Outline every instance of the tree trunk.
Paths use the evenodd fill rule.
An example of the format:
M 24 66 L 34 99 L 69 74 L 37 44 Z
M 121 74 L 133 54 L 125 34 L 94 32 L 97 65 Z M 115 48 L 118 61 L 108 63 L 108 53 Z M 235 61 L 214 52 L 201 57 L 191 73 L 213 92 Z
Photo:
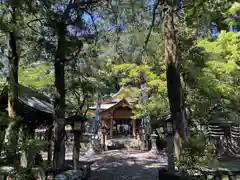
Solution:
M 54 136 L 53 134 L 54 140 L 54 151 L 53 164 L 55 168 L 60 168 L 64 165 L 65 161 L 65 140 L 64 142 L 65 136 L 65 74 L 64 65 L 66 57 L 66 39 L 67 29 L 66 22 L 69 16 L 71 1 L 70 1 L 67 7 L 64 12 L 62 21 L 58 23 L 58 45 L 55 60 L 54 66 L 55 70 L 55 86 L 56 90 L 55 95 L 55 103 L 54 101 L 55 115 L 53 128 Z
M 164 23 L 164 29 L 165 47 L 166 69 L 168 96 L 170 107 L 171 117 L 174 123 L 175 130 L 174 137 L 174 141 L 175 151 L 176 155 L 178 155 L 182 146 L 183 142 L 187 141 L 187 123 L 186 119 L 183 105 L 183 101 L 181 89 L 180 68 L 180 58 L 178 52 L 176 32 L 175 28 L 176 29 L 174 21 L 175 15 L 174 9 L 177 5 L 176 0 L 167 1 L 166 5 L 166 9 Z
M 9 88 L 8 107 L 8 113 L 10 117 L 14 117 L 16 114 L 16 107 L 18 95 L 17 85 L 18 83 L 18 70 L 19 56 L 17 50 L 17 36 L 15 30 L 11 31 L 13 32 L 9 32 L 9 54 L 8 52 L 9 58 L 9 75 L 8 80 L 9 84 Z M 12 23 L 15 24 L 16 24 L 16 15 L 15 8 L 13 8 L 12 17 Z
M 48 154 L 47 161 L 48 161 L 48 165 L 52 165 L 52 148 L 53 150 L 52 146 L 53 148 L 52 143 L 53 145 L 52 138 L 53 126 L 49 126 L 51 127 L 48 127 L 46 134 L 46 136 L 45 140 L 49 141 L 48 142 L 48 146 L 47 150 Z
M 21 167 L 22 167 L 26 168 L 28 165 L 28 156 L 29 154 L 27 153 L 30 153 L 24 150 L 21 151 L 20 163 Z M 23 126 L 21 126 L 18 133 L 18 138 L 19 136 L 18 140 L 18 144 L 21 146 L 22 146 L 24 141 L 25 141 L 25 138 L 27 134 L 24 132 L 26 132 Z
M 53 134 L 54 140 L 54 151 L 53 164 L 55 168 L 60 168 L 64 165 L 65 159 L 65 140 L 64 142 L 65 136 L 65 132 L 64 134 L 65 128 L 65 89 L 64 66 L 63 62 L 61 57 L 61 59 L 57 59 L 54 65 L 55 65 L 55 80 L 56 92 L 57 90 L 55 97 L 55 113 L 53 129 L 54 135 Z M 58 46 L 61 46 L 60 42 Z
M 73 163 L 74 169 L 78 169 L 79 167 L 79 161 L 80 145 L 80 140 L 81 132 L 77 131 L 74 131 L 74 140 L 73 155 Z
M 16 31 L 14 28 L 13 30 L 9 32 L 8 52 L 9 62 L 9 72 L 8 81 L 9 85 L 8 104 L 8 113 L 9 117 L 15 117 L 16 115 L 16 107 L 18 99 L 18 92 L 17 88 L 18 80 L 18 70 L 19 56 L 17 50 L 17 38 Z M 8 147 L 13 148 L 11 150 L 8 148 L 6 153 L 7 155 L 7 159 L 10 161 L 8 162 L 13 164 L 16 159 L 15 154 L 16 156 L 16 146 L 17 142 L 16 140 L 17 134 L 16 136 L 17 131 L 16 127 L 16 122 L 12 120 L 9 125 L 7 129 L 6 128 L 5 141 L 6 147 Z M 12 24 L 16 24 L 16 9 L 12 7 L 12 18 L 11 20 Z
M 0 132 L 0 151 L 2 152 L 4 146 L 3 142 L 4 144 L 4 140 L 5 134 L 6 129 L 1 129 Z

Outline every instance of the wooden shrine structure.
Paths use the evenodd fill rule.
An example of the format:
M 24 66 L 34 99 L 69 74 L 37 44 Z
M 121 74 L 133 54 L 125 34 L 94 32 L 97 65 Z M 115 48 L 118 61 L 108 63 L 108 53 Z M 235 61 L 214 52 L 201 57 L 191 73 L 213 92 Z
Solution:
M 20 84 L 17 84 L 18 98 L 17 104 L 16 107 L 16 114 L 24 119 L 24 124 L 27 126 L 30 133 L 34 133 L 34 129 L 35 129 L 40 126 L 51 126 L 53 121 L 53 108 L 49 98 L 48 97 Z M 2 112 L 6 112 L 7 114 L 8 96 L 8 92 L 7 88 L 3 88 L 0 95 L 0 103 L 1 101 L 0 110 Z
M 229 121 L 225 119 L 226 120 L 217 121 L 213 122 L 209 122 L 207 129 L 207 132 L 208 136 L 213 143 L 212 146 L 213 144 L 214 155 L 215 153 L 218 157 L 231 156 L 239 156 L 240 154 L 240 124 L 232 121 Z
M 118 94 L 119 95 L 123 89 L 122 87 L 117 93 L 113 95 L 107 100 L 102 103 L 100 109 L 100 122 L 98 134 L 102 136 L 102 128 L 105 127 L 110 138 L 118 136 L 126 135 L 130 135 L 131 136 L 136 137 L 137 133 L 138 122 L 137 120 L 132 118 L 133 114 L 133 112 L 132 108 L 136 101 L 134 99 L 128 98 L 119 98 Z M 97 108 L 97 104 L 96 106 L 92 106 L 88 108 L 88 114 L 92 114 L 96 115 Z
M 24 119 L 24 124 L 27 128 L 30 134 L 33 135 L 35 131 L 35 129 L 40 128 L 52 128 L 52 126 L 54 118 L 54 109 L 53 105 L 48 97 L 32 89 L 27 87 L 17 83 L 18 97 L 16 112 L 16 114 Z M 7 113 L 8 98 L 8 92 L 7 88 L 3 88 L 3 89 L 0 93 L 0 111 L 4 113 Z M 65 123 L 69 125 L 74 125 L 74 122 L 79 122 L 86 121 L 87 119 L 77 115 L 73 115 L 75 116 L 66 117 L 65 119 Z

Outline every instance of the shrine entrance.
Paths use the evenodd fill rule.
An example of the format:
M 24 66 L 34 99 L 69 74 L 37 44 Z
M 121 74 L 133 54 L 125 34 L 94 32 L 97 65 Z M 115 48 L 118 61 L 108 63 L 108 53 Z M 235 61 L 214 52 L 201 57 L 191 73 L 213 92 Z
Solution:
M 132 121 L 130 118 L 129 120 L 121 119 L 117 120 L 115 119 L 113 123 L 113 136 L 131 136 L 132 134 Z
M 131 118 L 133 115 L 131 106 L 125 98 L 124 98 L 116 102 L 109 102 L 101 105 L 100 118 L 100 122 L 99 135 L 102 135 L 102 127 L 106 127 L 108 136 L 111 138 L 118 136 L 131 136 L 136 137 L 136 133 L 137 129 L 136 124 L 136 120 Z M 89 108 L 88 113 L 96 113 L 96 108 L 95 106 Z

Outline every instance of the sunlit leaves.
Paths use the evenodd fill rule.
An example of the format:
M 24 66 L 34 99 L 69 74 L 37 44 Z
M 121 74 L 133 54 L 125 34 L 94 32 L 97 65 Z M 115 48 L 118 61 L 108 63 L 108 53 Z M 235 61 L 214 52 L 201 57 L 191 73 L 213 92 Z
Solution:
M 233 73 L 237 71 L 239 66 L 237 62 L 240 62 L 240 34 L 235 32 L 231 32 L 221 31 L 221 32 L 217 40 L 213 42 L 210 42 L 206 40 L 203 40 L 199 42 L 198 46 L 203 47 L 208 54 L 209 52 L 210 58 L 215 58 L 208 61 L 208 65 L 219 72 L 222 71 L 222 73 Z
M 54 79 L 53 66 L 47 63 L 40 62 L 39 64 L 33 65 L 33 67 L 24 68 L 20 68 L 19 71 L 19 82 L 24 85 L 29 86 L 31 86 L 37 88 L 42 88 L 51 85 L 53 85 L 54 81 Z
M 166 115 L 168 112 L 167 89 L 166 82 L 165 73 L 158 75 L 153 71 L 151 67 L 145 64 L 141 65 L 131 64 L 122 64 L 113 66 L 114 73 L 119 74 L 121 84 L 126 87 L 121 93 L 120 97 L 129 97 L 135 99 L 136 103 L 134 107 L 134 118 L 138 118 L 142 116 L 147 113 L 149 113 L 155 117 L 154 119 L 159 116 Z M 140 77 L 142 73 L 145 76 L 147 88 L 147 91 L 149 98 L 148 102 L 144 105 L 141 101 L 142 97 L 140 85 Z
M 234 15 L 234 14 L 239 12 L 240 10 L 240 3 L 239 2 L 235 2 L 235 4 L 234 2 L 230 9 L 226 12 L 226 15 L 230 15 L 228 14 Z
M 219 37 L 213 42 L 209 41 L 205 39 L 199 42 L 197 45 L 204 48 L 204 52 L 207 56 L 205 67 L 201 71 L 196 82 L 198 88 L 205 92 L 210 97 L 213 104 L 220 104 L 223 108 L 226 116 L 229 112 L 229 109 L 231 109 L 232 113 L 239 112 L 239 103 L 238 99 L 240 98 L 240 94 L 239 92 L 240 88 L 239 81 L 240 77 L 239 66 L 238 62 L 240 61 L 240 45 L 239 33 L 235 32 L 231 32 L 221 31 Z
M 225 14 L 226 18 L 227 17 L 225 21 L 227 23 L 231 26 L 235 27 L 239 27 L 240 25 L 239 15 L 240 11 L 240 3 L 238 2 L 234 2 L 236 3 L 233 3 L 231 7 Z

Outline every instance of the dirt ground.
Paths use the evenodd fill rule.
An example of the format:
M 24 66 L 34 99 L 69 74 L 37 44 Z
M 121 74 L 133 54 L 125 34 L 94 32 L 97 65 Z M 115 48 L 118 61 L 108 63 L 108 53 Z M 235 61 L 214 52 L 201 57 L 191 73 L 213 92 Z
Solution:
M 163 155 L 155 155 L 148 152 L 142 153 L 133 152 L 129 152 L 126 150 L 115 150 L 113 151 L 107 151 L 97 155 L 93 155 L 88 158 L 96 159 L 95 163 L 92 166 L 92 168 L 90 180 L 158 180 L 158 173 L 157 171 L 159 167 L 167 166 L 167 158 Z

